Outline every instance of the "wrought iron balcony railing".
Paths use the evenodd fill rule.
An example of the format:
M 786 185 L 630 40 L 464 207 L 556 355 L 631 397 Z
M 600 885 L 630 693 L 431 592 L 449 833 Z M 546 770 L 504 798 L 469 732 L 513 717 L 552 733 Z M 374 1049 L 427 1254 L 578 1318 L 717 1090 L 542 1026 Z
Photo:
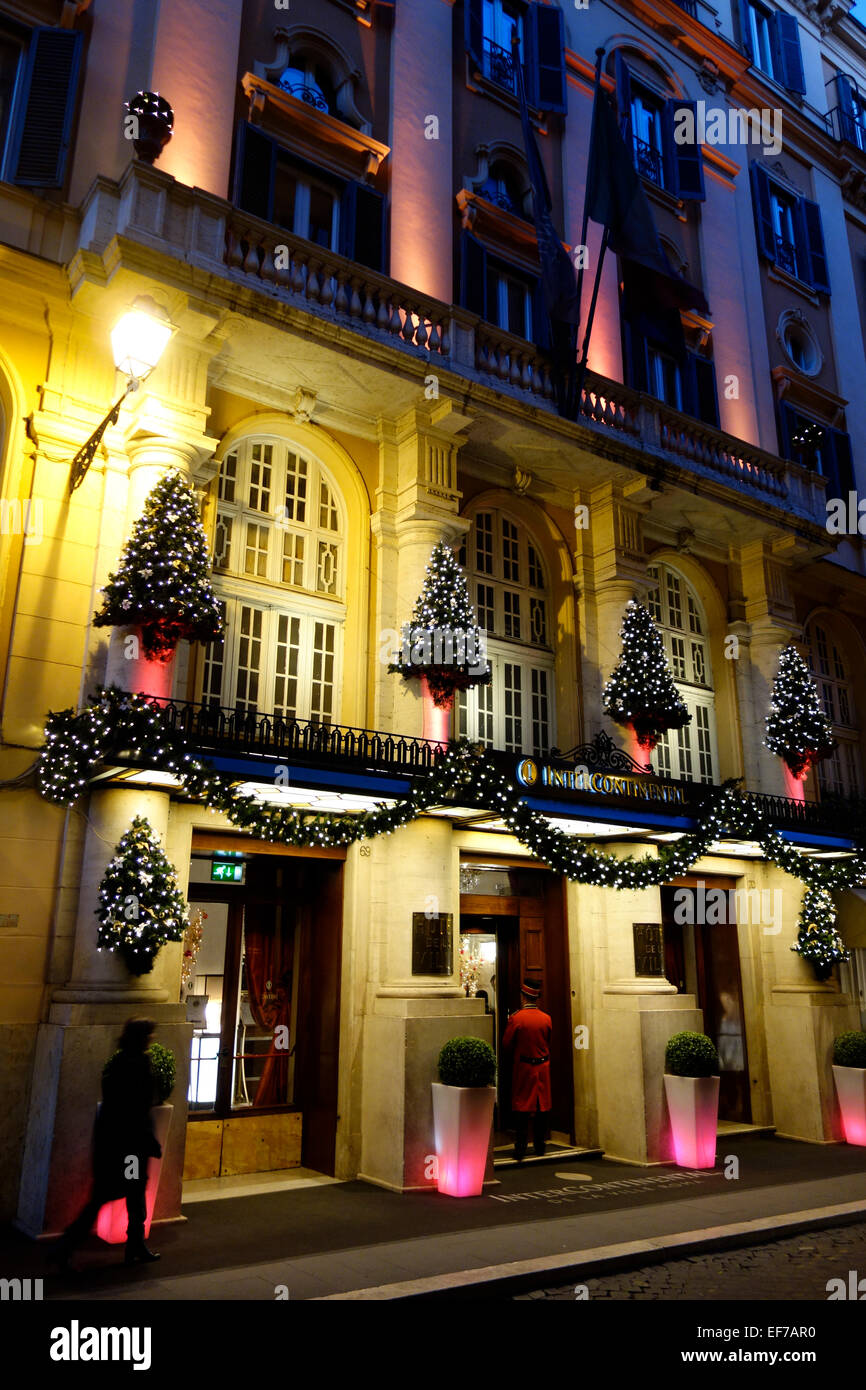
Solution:
M 281 84 L 281 88 L 289 94 L 322 112 L 329 113 L 329 107 L 321 92 L 317 89 L 301 83 Z
M 795 276 L 799 276 L 796 248 L 794 244 L 777 234 L 775 238 L 776 252 L 776 262 L 782 269 Z
M 484 75 L 492 81 L 513 93 L 517 91 L 516 73 L 515 66 L 511 52 L 489 39 L 485 38 L 484 43 L 483 55 Z
M 413 776 L 433 769 L 438 746 L 423 739 L 368 730 L 210 704 L 173 700 L 158 704 L 168 728 L 181 733 L 200 754 L 241 754 L 268 762 L 291 762 L 349 771 L 373 770 L 399 776 Z M 866 801 L 829 797 L 817 804 L 747 790 L 744 795 L 763 810 L 777 827 L 849 835 L 866 824 Z M 548 758 L 560 766 L 578 765 L 641 776 L 641 769 L 602 732 L 590 743 L 564 754 L 555 749 L 532 756 Z M 682 799 L 671 809 L 680 814 L 696 809 L 711 786 L 691 779 L 652 778 L 656 781 L 682 789 Z M 635 798 L 626 793 L 592 797 L 593 802 L 633 804 Z M 522 755 L 491 750 L 504 771 Z M 471 794 L 461 794 L 461 801 L 471 800 Z M 652 801 L 654 812 L 661 803 Z
M 862 151 L 866 151 L 866 125 L 862 116 L 845 110 L 841 106 L 837 106 L 828 113 L 828 117 L 831 127 L 833 138 L 838 141 L 846 141 Z
M 635 155 L 635 165 L 638 173 L 660 187 L 664 187 L 663 161 L 661 152 L 646 142 L 635 136 L 633 140 Z

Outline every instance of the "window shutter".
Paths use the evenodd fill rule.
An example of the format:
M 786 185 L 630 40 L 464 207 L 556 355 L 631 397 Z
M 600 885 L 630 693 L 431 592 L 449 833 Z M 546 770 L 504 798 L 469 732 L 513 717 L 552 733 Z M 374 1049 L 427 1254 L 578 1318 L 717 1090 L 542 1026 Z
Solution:
M 623 352 L 628 385 L 637 391 L 646 392 L 648 382 L 646 348 L 646 340 L 628 318 L 622 320 Z
M 688 351 L 686 365 L 687 409 L 695 418 L 715 427 L 719 426 L 719 416 L 715 369 L 713 360 Z
M 697 103 L 672 99 L 667 101 L 663 110 L 663 129 L 665 150 L 666 184 L 675 195 L 683 199 L 704 201 L 706 197 L 702 163 L 702 149 L 699 142 L 678 144 L 674 138 L 676 113 L 683 108 L 691 109 L 694 130 L 697 135 Z
M 779 438 L 779 455 L 783 458 L 792 458 L 791 447 L 791 436 L 795 427 L 795 415 L 791 406 L 787 402 L 781 401 L 778 408 Z
M 778 10 L 773 17 L 771 32 L 775 73 L 779 81 L 790 91 L 804 95 L 806 90 L 797 19 Z
M 841 73 L 835 77 L 837 113 L 836 111 L 836 130 L 837 138 L 846 140 L 853 144 L 857 144 L 855 122 L 857 111 L 854 95 L 854 88 L 850 79 Z
M 754 60 L 754 54 L 752 46 L 748 7 L 748 0 L 740 0 L 736 6 L 739 25 L 741 47 L 752 63 Z
M 478 240 L 467 231 L 463 231 L 461 238 L 460 261 L 460 304 L 483 319 L 487 320 L 486 288 L 487 284 L 487 252 Z
M 615 74 L 617 107 L 620 129 L 629 148 L 632 147 L 631 104 L 631 85 L 629 69 L 619 50 L 615 51 Z
M 379 272 L 384 271 L 384 198 L 381 194 L 367 185 L 350 181 L 344 188 L 341 203 L 340 228 L 340 253 L 361 265 Z
M 484 50 L 483 35 L 483 0 L 464 0 L 465 47 L 472 63 L 477 71 L 483 72 L 483 54 Z
M 33 29 L 22 86 L 22 102 L 9 165 L 12 183 L 43 188 L 60 188 L 63 184 L 75 108 L 83 35 L 78 31 L 47 27 Z
M 805 254 L 804 261 L 809 270 L 810 281 L 814 289 L 830 294 L 829 277 L 819 205 L 804 198 L 799 200 L 799 207 L 801 214 Z
M 758 252 L 772 262 L 776 261 L 776 252 L 775 235 L 771 210 L 769 177 L 763 166 L 753 162 L 750 168 L 750 174 L 756 229 Z
M 533 340 L 537 348 L 542 351 L 548 351 L 551 345 L 551 330 L 550 319 L 545 300 L 543 285 L 540 276 L 534 282 L 532 293 L 532 328 Z
M 526 36 L 526 62 L 528 93 L 531 104 L 541 110 L 564 113 L 568 111 L 565 66 L 565 39 L 563 14 L 559 8 L 532 2 L 528 7 L 524 22 L 524 32 Z
M 832 451 L 832 461 L 828 474 L 827 497 L 833 495 L 847 500 L 848 493 L 856 491 L 850 435 L 834 429 L 828 429 L 827 433 Z
M 234 202 L 237 207 L 264 220 L 272 220 L 274 171 L 276 148 L 274 142 L 248 122 L 240 122 L 238 129 L 234 186 Z

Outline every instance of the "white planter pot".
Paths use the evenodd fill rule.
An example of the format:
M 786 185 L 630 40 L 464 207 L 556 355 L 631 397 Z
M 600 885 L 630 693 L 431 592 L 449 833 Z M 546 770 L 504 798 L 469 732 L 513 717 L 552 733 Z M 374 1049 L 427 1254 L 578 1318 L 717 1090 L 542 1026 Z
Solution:
M 671 1123 L 675 1160 L 678 1166 L 695 1169 L 715 1167 L 715 1160 L 720 1076 L 686 1077 L 664 1073 L 664 1084 Z
M 866 1069 L 834 1065 L 832 1067 L 839 1103 L 846 1143 L 859 1146 L 866 1146 Z
M 438 1192 L 457 1197 L 481 1195 L 489 1148 L 496 1092 L 496 1087 L 457 1087 L 435 1082 L 433 1086 L 434 1144 L 438 1162 Z
M 106 1204 L 100 1211 L 96 1227 L 98 1236 L 109 1244 L 118 1244 L 126 1242 L 128 1217 L 125 1198 L 120 1198 Z M 145 1240 L 149 1235 L 160 1177 L 162 1159 L 150 1157 L 148 1161 L 148 1175 L 145 1198 L 146 1202 Z M 155 1136 L 164 1154 L 173 1110 L 172 1104 L 163 1104 L 150 1110 Z

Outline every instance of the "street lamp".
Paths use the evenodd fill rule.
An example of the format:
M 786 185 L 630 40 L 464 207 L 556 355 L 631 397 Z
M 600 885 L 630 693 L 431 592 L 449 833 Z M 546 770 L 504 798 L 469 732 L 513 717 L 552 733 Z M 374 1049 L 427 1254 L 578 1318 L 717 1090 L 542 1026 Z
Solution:
M 128 378 L 124 392 L 72 461 L 69 489 L 70 495 L 82 482 L 108 427 L 117 423 L 120 411 L 128 395 L 135 391 L 156 367 L 175 329 L 166 314 L 150 297 L 139 297 L 130 309 L 123 314 L 112 330 L 110 336 L 116 369 Z

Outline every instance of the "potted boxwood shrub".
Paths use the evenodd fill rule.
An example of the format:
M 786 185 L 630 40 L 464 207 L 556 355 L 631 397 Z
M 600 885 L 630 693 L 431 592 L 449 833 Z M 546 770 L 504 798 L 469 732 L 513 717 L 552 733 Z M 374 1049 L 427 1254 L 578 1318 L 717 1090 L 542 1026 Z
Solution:
M 495 1098 L 496 1057 L 489 1044 L 476 1037 L 460 1036 L 450 1040 L 442 1047 L 438 1060 L 439 1082 L 432 1082 L 435 1150 L 438 1160 L 438 1192 L 457 1197 L 481 1195 L 489 1148 Z
M 174 1087 L 176 1076 L 176 1064 L 173 1051 L 154 1041 L 148 1049 L 154 1083 L 155 1104 L 150 1111 L 155 1136 L 164 1154 L 174 1106 L 166 1103 Z M 107 1243 L 120 1244 L 126 1242 L 128 1218 L 125 1199 L 119 1198 L 102 1207 L 96 1225 L 97 1234 Z M 148 1175 L 145 1198 L 146 1202 L 145 1241 L 149 1236 L 159 1183 L 162 1159 L 151 1157 L 148 1162 Z M 114 1053 L 105 1064 L 103 1075 L 109 1070 L 118 1054 Z
M 671 1036 L 666 1046 L 664 1084 L 670 1117 L 676 1165 L 690 1168 L 712 1168 L 715 1164 L 718 1106 L 720 1080 L 718 1055 L 714 1043 L 706 1035 L 690 1031 L 681 1031 Z
M 866 1031 L 849 1030 L 842 1033 L 835 1039 L 833 1051 L 833 1072 L 846 1142 L 860 1146 L 866 1146 Z

